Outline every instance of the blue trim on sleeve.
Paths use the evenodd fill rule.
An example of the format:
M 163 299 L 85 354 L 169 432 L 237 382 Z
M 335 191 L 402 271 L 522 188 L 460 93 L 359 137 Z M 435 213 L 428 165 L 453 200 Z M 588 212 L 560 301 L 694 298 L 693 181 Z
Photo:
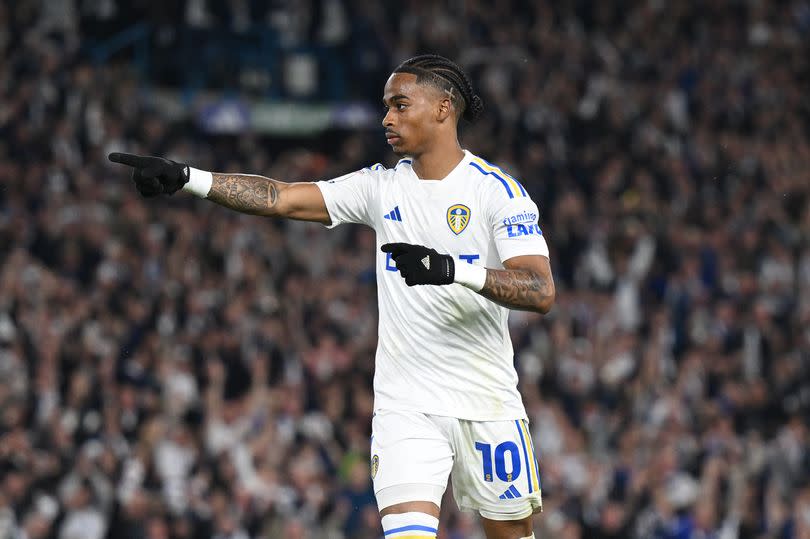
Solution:
M 508 194 L 510 199 L 515 197 L 507 182 L 503 177 L 494 172 L 486 171 L 480 166 L 477 163 L 471 162 L 469 164 L 478 170 L 485 175 L 491 175 L 498 179 L 502 184 L 506 190 Z
M 511 179 L 519 188 L 523 196 L 528 196 L 527 193 L 521 183 L 515 178 L 509 174 L 505 172 L 502 168 L 495 165 L 491 163 L 485 159 L 478 157 L 488 165 L 498 170 Z

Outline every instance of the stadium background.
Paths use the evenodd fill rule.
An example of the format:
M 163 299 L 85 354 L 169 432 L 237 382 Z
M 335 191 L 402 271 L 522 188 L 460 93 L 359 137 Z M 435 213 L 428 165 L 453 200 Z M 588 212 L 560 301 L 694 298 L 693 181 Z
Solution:
M 110 150 L 165 155 L 208 169 L 259 173 L 282 179 L 320 180 L 392 158 L 379 128 L 381 88 L 392 66 L 415 53 L 437 52 L 456 59 L 471 73 L 487 108 L 481 123 L 463 129 L 463 144 L 519 177 L 539 205 L 558 287 L 558 303 L 547 317 L 515 312 L 510 317 L 517 366 L 541 464 L 546 511 L 536 519 L 537 538 L 794 539 L 810 538 L 810 113 L 808 56 L 810 5 L 806 0 L 627 1 L 426 1 L 0 0 L 0 538 L 119 539 L 380 538 L 381 534 L 367 471 L 376 321 L 373 232 L 359 227 L 325 228 L 239 215 L 188 196 L 146 201 L 105 157 Z M 442 539 L 482 538 L 476 520 L 445 504 Z

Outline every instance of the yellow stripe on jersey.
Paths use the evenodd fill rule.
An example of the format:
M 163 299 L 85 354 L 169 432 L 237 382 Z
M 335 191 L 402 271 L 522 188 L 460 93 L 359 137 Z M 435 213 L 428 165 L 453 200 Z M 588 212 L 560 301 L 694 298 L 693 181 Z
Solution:
M 538 472 L 536 468 L 536 461 L 534 453 L 533 444 L 525 420 L 521 420 L 520 423 L 521 428 L 527 441 L 527 450 L 529 454 L 529 464 L 530 468 L 529 472 L 531 476 L 533 491 L 537 492 L 540 490 Z
M 525 190 L 514 177 L 505 172 L 501 168 L 487 162 L 480 158 L 474 158 L 473 161 L 486 171 L 492 173 L 498 177 L 501 178 L 510 185 L 513 192 L 516 197 L 523 197 L 527 196 Z

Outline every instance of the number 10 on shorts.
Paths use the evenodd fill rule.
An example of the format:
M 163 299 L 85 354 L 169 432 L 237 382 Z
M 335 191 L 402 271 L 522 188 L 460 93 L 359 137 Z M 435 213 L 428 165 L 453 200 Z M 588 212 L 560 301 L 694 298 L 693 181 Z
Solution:
M 521 464 L 519 450 L 517 444 L 511 441 L 507 441 L 496 445 L 494 452 L 494 458 L 491 444 L 480 442 L 475 442 L 475 448 L 482 453 L 483 472 L 484 480 L 488 482 L 493 482 L 493 460 L 495 473 L 499 480 L 506 482 L 511 482 L 515 480 L 519 477 L 521 470 Z M 507 460 L 511 463 L 507 472 Z

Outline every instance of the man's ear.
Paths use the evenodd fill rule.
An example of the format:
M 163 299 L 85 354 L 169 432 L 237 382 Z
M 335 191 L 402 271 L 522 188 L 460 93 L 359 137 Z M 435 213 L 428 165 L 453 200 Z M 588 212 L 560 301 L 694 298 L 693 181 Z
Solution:
M 437 118 L 440 122 L 444 122 L 453 115 L 452 101 L 446 97 L 441 99 L 438 106 L 437 114 Z

